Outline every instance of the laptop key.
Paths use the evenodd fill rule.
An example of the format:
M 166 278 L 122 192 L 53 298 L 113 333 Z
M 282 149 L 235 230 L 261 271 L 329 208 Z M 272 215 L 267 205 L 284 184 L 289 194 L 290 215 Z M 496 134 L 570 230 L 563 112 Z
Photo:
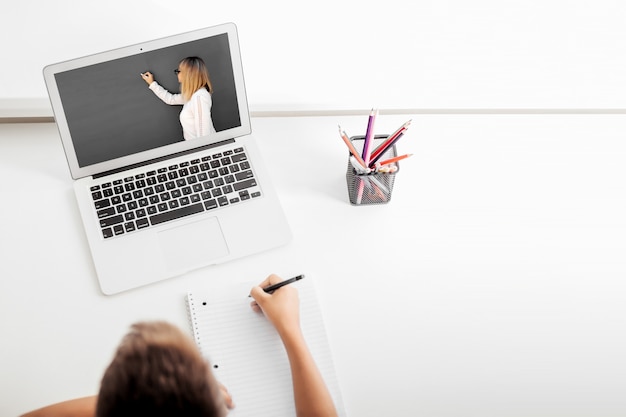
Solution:
M 233 187 L 235 191 L 239 191 L 243 189 L 252 187 L 257 185 L 256 180 L 254 179 L 249 179 L 234 184 Z
M 112 216 L 116 214 L 116 209 L 113 207 L 108 207 L 97 212 L 98 218 L 102 219 L 103 218 Z
M 215 199 L 211 199 L 204 202 L 204 205 L 207 211 L 208 210 L 213 209 L 219 207 L 217 206 L 217 202 Z
M 111 206 L 111 203 L 109 199 L 104 199 L 102 200 L 97 201 L 94 203 L 96 210 L 98 210 Z
M 137 229 L 141 229 L 145 228 L 149 226 L 149 223 L 147 218 L 140 218 L 142 219 L 138 219 L 136 223 L 137 227 Z
M 237 163 L 243 161 L 247 159 L 246 155 L 241 153 L 237 153 L 231 157 L 231 159 L 233 163 Z
M 253 174 L 251 170 L 247 170 L 245 171 L 236 173 L 235 176 L 236 180 L 239 181 L 254 177 L 253 176 Z
M 123 216 L 121 215 L 117 215 L 115 216 L 103 219 L 100 220 L 100 224 L 102 228 L 104 228 L 112 226 L 123 222 Z

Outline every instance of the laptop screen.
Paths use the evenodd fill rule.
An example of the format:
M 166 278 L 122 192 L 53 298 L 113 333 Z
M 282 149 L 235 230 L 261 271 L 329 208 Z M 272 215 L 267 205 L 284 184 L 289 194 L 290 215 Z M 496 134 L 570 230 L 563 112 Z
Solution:
M 73 177 L 77 178 L 123 167 L 251 133 L 236 27 L 230 23 L 144 43 L 48 66 L 43 70 L 56 120 Z M 159 85 L 173 94 L 180 93 L 181 88 L 175 71 L 183 58 L 198 57 L 206 64 L 212 88 L 210 117 L 216 133 L 185 141 L 180 118 L 182 105 L 168 105 L 150 89 L 140 74 L 150 71 Z

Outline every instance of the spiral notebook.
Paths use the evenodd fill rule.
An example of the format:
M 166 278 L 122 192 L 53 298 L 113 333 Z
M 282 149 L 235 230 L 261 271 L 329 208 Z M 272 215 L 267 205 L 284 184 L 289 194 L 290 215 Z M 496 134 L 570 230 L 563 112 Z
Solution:
M 262 314 L 254 312 L 250 306 L 251 299 L 248 295 L 254 283 L 230 286 L 218 292 L 189 291 L 186 299 L 191 326 L 195 340 L 202 353 L 209 361 L 217 378 L 231 393 L 236 407 L 228 416 L 282 417 L 296 416 L 291 376 L 288 359 L 280 338 L 274 328 Z M 301 326 L 309 348 L 332 396 L 339 416 L 346 416 L 320 305 L 318 301 L 314 280 L 309 274 L 303 279 L 293 284 L 299 290 Z

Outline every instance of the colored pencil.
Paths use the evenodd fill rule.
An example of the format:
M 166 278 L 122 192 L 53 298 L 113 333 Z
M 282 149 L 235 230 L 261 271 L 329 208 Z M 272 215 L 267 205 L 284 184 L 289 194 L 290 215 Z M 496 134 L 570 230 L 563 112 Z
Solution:
M 342 131 L 341 126 L 339 126 L 339 132 L 341 137 L 350 150 L 350 152 L 355 158 L 359 164 L 363 166 L 363 168 L 367 168 L 367 166 L 360 155 L 358 153 L 354 147 L 352 143 L 345 132 L 346 131 Z
M 362 158 L 365 163 L 366 167 L 369 166 L 371 155 L 371 148 L 373 140 L 373 136 L 375 120 L 379 110 L 372 109 L 369 116 L 362 154 Z
M 387 139 L 371 152 L 371 159 L 376 158 L 387 149 L 389 148 L 389 144 L 394 141 L 400 134 L 405 132 L 408 128 L 412 121 L 410 120 L 406 122 L 390 135 L 389 135 Z M 370 163 L 371 166 L 371 160 Z
M 396 162 L 409 157 L 413 155 L 411 154 L 406 154 L 402 155 L 394 157 L 381 161 L 379 164 L 382 166 Z
M 387 150 L 392 148 L 395 143 L 403 136 L 404 132 L 405 131 L 401 131 L 393 140 L 387 142 L 387 143 L 386 147 L 373 158 L 370 160 L 369 167 L 373 167 L 380 158 L 384 155 Z

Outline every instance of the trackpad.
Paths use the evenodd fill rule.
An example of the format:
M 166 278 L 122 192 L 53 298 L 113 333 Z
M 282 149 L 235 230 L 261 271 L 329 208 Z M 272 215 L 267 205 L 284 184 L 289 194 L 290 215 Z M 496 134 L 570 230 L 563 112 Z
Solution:
M 160 243 L 164 258 L 169 268 L 175 271 L 186 271 L 210 264 L 213 260 L 228 255 L 229 251 L 218 220 L 215 216 L 208 219 L 199 221 L 163 231 L 158 233 Z

